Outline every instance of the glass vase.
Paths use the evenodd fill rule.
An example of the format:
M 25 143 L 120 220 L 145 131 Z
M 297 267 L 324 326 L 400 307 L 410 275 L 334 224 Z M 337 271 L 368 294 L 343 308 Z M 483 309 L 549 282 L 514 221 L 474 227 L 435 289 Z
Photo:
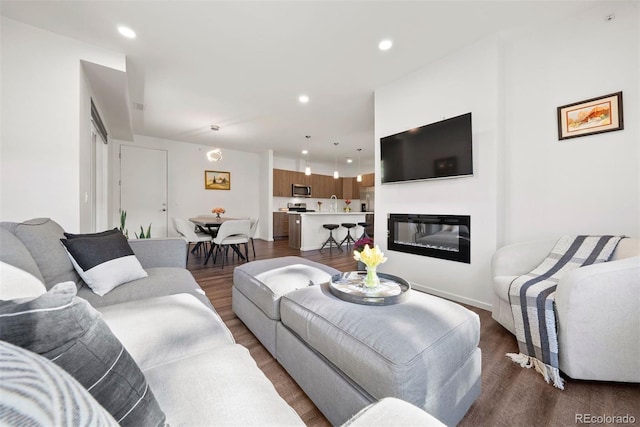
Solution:
M 376 270 L 376 266 L 366 266 L 367 273 L 365 278 L 363 282 L 364 289 L 372 289 L 377 287 L 381 284 Z

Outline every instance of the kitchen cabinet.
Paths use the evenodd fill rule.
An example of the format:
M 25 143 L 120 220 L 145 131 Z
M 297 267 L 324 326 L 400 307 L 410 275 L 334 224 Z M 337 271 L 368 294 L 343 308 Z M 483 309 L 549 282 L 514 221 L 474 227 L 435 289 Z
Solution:
M 273 235 L 274 239 L 277 238 L 283 238 L 288 237 L 289 233 L 289 214 L 286 212 L 273 212 Z
M 374 172 L 369 174 L 363 174 L 363 178 L 361 183 L 361 187 L 373 187 L 375 184 L 375 176 Z
M 289 228 L 288 232 L 289 242 L 289 247 L 296 249 L 300 249 L 301 245 L 301 214 L 288 214 L 288 224 Z
M 356 182 L 356 178 L 352 178 L 346 177 L 342 179 L 342 198 L 344 199 L 348 199 L 359 198 L 354 196 L 354 186 Z
M 312 174 L 311 187 L 312 185 L 312 194 L 314 198 L 328 199 L 334 194 L 338 199 L 342 198 L 343 191 L 342 190 L 342 178 L 338 179 L 335 179 L 331 176 L 326 175 Z
M 273 196 L 284 197 L 291 197 L 291 185 L 294 179 L 294 171 L 283 170 L 277 169 L 273 169 Z

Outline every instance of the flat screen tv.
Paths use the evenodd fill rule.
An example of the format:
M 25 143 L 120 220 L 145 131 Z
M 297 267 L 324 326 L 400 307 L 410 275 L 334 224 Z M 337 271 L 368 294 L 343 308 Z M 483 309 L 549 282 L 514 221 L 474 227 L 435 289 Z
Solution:
M 387 183 L 420 180 L 448 178 L 473 175 L 472 146 L 472 127 L 471 112 L 462 115 L 395 134 L 380 139 L 381 153 L 381 183 Z

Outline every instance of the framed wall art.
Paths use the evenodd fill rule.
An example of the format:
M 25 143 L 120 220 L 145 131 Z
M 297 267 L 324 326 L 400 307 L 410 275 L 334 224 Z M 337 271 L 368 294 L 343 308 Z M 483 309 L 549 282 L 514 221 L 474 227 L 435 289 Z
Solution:
M 205 189 L 210 190 L 230 190 L 230 172 L 213 171 L 205 170 Z
M 566 105 L 557 108 L 558 122 L 558 138 L 560 140 L 620 130 L 624 129 L 623 116 L 622 91 L 615 93 Z

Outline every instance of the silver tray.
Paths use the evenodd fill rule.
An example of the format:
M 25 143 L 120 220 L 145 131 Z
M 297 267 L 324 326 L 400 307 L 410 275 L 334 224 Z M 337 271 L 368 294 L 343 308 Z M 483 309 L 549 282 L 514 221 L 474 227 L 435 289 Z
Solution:
M 366 275 L 366 271 L 353 271 L 334 275 L 329 283 L 329 289 L 332 294 L 338 298 L 353 303 L 367 305 L 377 305 L 379 306 L 397 304 L 405 300 L 408 296 L 408 292 L 411 288 L 408 282 L 396 276 L 382 273 L 377 273 L 381 283 L 377 288 L 371 289 L 364 288 L 362 284 Z

